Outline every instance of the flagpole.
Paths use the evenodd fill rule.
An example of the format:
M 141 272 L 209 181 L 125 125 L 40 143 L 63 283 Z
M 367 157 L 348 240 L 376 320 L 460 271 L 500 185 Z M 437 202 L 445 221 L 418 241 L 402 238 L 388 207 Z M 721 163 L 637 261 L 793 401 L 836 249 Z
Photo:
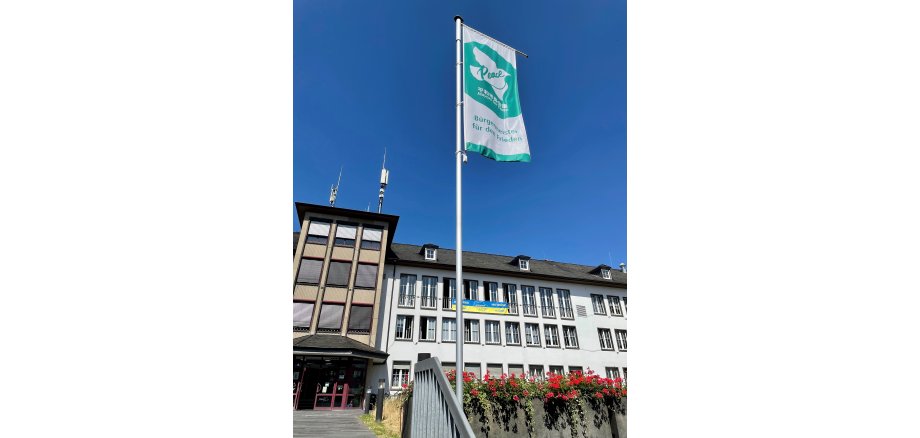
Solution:
M 456 348 L 456 396 L 462 407 L 463 399 L 463 372 L 464 368 L 463 355 L 463 347 L 465 339 L 461 296 L 463 288 L 462 275 L 462 165 L 463 158 L 462 137 L 462 70 L 463 66 L 462 59 L 462 17 L 455 15 L 456 39 L 456 181 L 456 273 L 455 291 L 457 331 Z

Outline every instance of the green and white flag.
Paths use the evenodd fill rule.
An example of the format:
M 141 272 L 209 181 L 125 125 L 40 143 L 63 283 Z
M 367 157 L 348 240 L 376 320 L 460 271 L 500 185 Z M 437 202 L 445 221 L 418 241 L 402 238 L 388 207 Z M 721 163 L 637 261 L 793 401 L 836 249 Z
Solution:
M 497 161 L 510 161 L 529 162 L 531 158 L 519 100 L 515 51 L 465 26 L 463 30 L 464 64 L 464 96 L 463 100 L 464 134 L 467 151 L 478 152 L 484 156 Z

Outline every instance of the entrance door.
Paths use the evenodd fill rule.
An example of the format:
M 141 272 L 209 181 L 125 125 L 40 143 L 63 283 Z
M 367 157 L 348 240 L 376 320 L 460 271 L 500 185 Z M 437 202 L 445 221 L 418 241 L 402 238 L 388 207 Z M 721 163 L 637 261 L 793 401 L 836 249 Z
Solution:
M 344 408 L 345 400 L 348 394 L 349 386 L 346 382 L 339 380 L 331 381 L 318 383 L 316 389 L 316 394 L 314 404 L 314 409 L 339 409 Z

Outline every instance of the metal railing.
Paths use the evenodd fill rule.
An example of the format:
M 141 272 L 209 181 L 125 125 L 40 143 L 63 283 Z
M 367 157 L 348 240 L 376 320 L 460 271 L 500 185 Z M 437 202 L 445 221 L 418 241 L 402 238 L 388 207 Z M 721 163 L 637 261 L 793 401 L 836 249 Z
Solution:
M 438 358 L 433 357 L 417 363 L 415 368 L 413 392 L 412 396 L 410 437 L 457 438 L 474 438 L 474 434 L 462 408 L 462 401 L 458 401 L 456 396 L 446 377 Z

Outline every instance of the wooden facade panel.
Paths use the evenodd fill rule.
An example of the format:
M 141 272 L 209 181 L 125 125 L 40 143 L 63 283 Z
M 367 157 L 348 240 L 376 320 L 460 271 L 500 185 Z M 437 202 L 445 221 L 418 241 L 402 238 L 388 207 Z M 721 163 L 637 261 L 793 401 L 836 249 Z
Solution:
M 303 253 L 303 257 L 321 258 L 325 258 L 326 249 L 326 245 L 309 244 L 305 244 Z
M 375 250 L 361 249 L 359 255 L 359 261 L 367 263 L 379 263 L 380 259 L 380 251 Z
M 354 254 L 354 248 L 338 247 L 334 247 L 332 253 L 332 259 L 339 260 L 353 260 Z
M 368 345 L 371 345 L 370 340 L 370 336 L 367 334 L 359 334 L 349 333 L 345 335 L 347 336 L 347 337 Z
M 343 288 L 333 287 L 327 287 L 324 292 L 323 301 L 326 302 L 338 302 L 342 303 L 346 302 L 347 296 L 347 289 Z
M 316 301 L 318 294 L 318 286 L 297 284 L 295 287 L 293 299 L 297 300 L 301 300 Z
M 375 302 L 376 291 L 372 289 L 355 289 L 353 293 L 352 303 L 363 304 L 368 304 L 373 305 Z

